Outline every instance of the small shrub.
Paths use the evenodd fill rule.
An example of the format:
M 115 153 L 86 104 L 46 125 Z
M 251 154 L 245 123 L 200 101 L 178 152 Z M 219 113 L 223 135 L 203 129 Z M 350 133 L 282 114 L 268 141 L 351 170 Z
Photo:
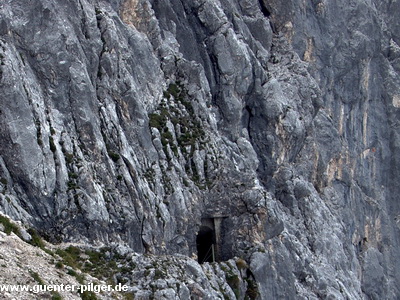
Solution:
M 82 293 L 80 293 L 80 297 L 84 300 L 96 300 L 98 299 L 94 292 L 85 291 Z
M 51 256 L 53 256 L 54 258 L 55 255 L 53 251 L 47 248 L 43 248 L 42 250 Z
M 259 295 L 257 283 L 255 281 L 248 279 L 247 281 L 246 279 L 248 286 L 247 284 L 247 288 L 246 293 L 245 292 L 247 298 L 251 300 L 257 299 L 257 298 Z
M 109 157 L 115 162 L 116 162 L 120 159 L 120 155 L 117 153 L 110 150 L 108 152 Z
M 75 270 L 71 269 L 70 268 L 67 272 L 67 274 L 75 277 L 76 275 L 77 277 L 77 272 Z
M 178 98 L 181 92 L 181 87 L 180 89 L 179 83 L 175 84 L 171 83 L 168 88 L 166 94 L 172 95 L 176 100 Z
M 69 178 L 73 179 L 77 179 L 78 177 L 79 176 L 75 173 L 71 172 L 68 173 Z
M 65 153 L 65 160 L 67 164 L 71 164 L 73 161 L 74 155 L 71 153 Z
M 55 266 L 57 269 L 61 269 L 65 266 L 64 265 L 61 261 L 58 261 L 55 265 Z
M 85 283 L 85 275 L 81 273 L 76 273 L 75 276 L 76 280 L 77 278 L 78 283 L 82 284 L 81 285 Z
M 165 119 L 159 114 L 155 113 L 151 113 L 150 115 L 149 113 L 149 126 L 155 128 L 160 129 L 164 127 L 165 125 Z
M 169 143 L 172 143 L 173 139 L 172 133 L 168 131 L 166 131 L 162 133 L 161 137 L 161 141 L 164 147 Z
M 155 272 L 154 279 L 156 280 L 164 277 L 164 275 L 162 271 L 158 269 L 156 269 Z
M 232 273 L 233 274 L 228 273 L 230 274 L 226 274 L 226 280 L 228 284 L 231 288 L 235 294 L 237 298 L 239 298 L 240 280 L 240 278 L 236 275 Z
M 154 170 L 151 167 L 147 169 L 146 170 L 143 175 L 149 183 L 155 184 L 154 183 L 155 179 L 155 175 L 156 175 Z
M 57 292 L 52 292 L 52 298 L 50 299 L 55 300 L 61 300 L 63 299 L 61 295 Z
M 4 232 L 9 235 L 13 232 L 17 235 L 20 235 L 20 232 L 18 226 L 11 222 L 10 219 L 5 216 L 1 215 L 0 216 L 0 224 L 3 224 L 4 228 Z
M 78 185 L 74 182 L 76 181 L 71 180 L 69 181 L 68 181 L 67 185 L 69 190 L 73 189 L 77 189 L 78 187 Z
M 135 298 L 133 293 L 127 293 L 125 294 L 124 295 L 124 299 L 127 300 L 134 300 Z
M 87 250 L 85 252 L 86 255 L 89 256 L 89 261 L 85 262 L 83 269 L 84 271 L 89 273 L 93 276 L 102 279 L 106 279 L 113 276 L 115 274 L 120 271 L 115 260 L 111 260 L 106 256 L 107 248 L 103 248 L 101 251 Z
M 30 270 L 29 272 L 33 279 L 40 285 L 45 285 L 45 282 L 43 281 L 38 273 Z
M 30 228 L 26 231 L 31 235 L 31 240 L 28 242 L 32 245 L 38 247 L 42 249 L 45 248 L 45 245 L 41 237 L 38 233 L 34 228 Z
M 84 284 L 85 278 L 85 276 L 81 273 L 79 273 L 72 269 L 69 269 L 67 272 L 68 275 L 73 276 L 75 277 L 78 282 L 78 283 L 83 284 Z
M 62 262 L 66 265 L 67 265 L 73 268 L 80 268 L 81 266 L 81 256 L 80 258 L 81 251 L 78 247 L 72 246 L 70 246 L 65 249 L 57 249 L 56 254 L 60 256 L 63 260 Z

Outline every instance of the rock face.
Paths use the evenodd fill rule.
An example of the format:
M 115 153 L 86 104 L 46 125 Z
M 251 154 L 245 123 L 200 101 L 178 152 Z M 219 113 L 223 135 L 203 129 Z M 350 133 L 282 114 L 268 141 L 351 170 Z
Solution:
M 399 298 L 400 219 L 399 190 L 400 166 L 400 46 L 397 14 L 400 10 L 399 2 L 370 0 L 328 1 L 204 0 L 200 1 L 154 0 L 56 0 L 18 1 L 4 0 L 0 6 L 0 209 L 11 217 L 33 226 L 52 242 L 79 241 L 94 245 L 119 244 L 141 255 L 184 255 L 169 259 L 178 271 L 187 261 L 189 277 L 198 278 L 198 286 L 186 284 L 180 292 L 164 282 L 165 288 L 146 289 L 145 282 L 137 283 L 135 293 L 144 299 L 154 296 L 158 299 L 218 298 L 285 299 L 393 299 Z M 227 261 L 237 255 L 249 263 L 245 276 L 232 266 L 237 292 L 227 289 L 216 292 L 217 286 L 227 286 L 204 274 L 223 272 L 225 263 L 199 266 L 191 257 L 197 254 L 198 232 L 209 232 L 217 260 Z M 250 294 L 245 292 L 249 278 L 258 284 Z

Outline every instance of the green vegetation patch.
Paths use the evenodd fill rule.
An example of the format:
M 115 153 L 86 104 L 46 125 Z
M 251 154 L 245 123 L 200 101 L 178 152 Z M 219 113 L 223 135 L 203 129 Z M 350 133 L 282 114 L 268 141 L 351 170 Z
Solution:
M 43 249 L 45 248 L 45 244 L 43 240 L 36 230 L 34 228 L 30 228 L 26 231 L 31 235 L 31 240 L 28 242 L 32 245 L 40 248 Z
M 62 151 L 64 152 L 65 160 L 67 164 L 71 164 L 73 163 L 74 157 L 73 153 L 67 153 L 66 150 Z
M 188 174 L 192 174 L 191 178 L 199 187 L 201 184 L 198 175 L 194 172 L 195 168 L 190 167 L 193 163 L 193 155 L 197 145 L 201 148 L 206 148 L 207 141 L 205 132 L 200 121 L 195 113 L 187 91 L 181 82 L 177 81 L 176 83 L 171 83 L 164 93 L 164 100 L 153 113 L 149 114 L 149 126 L 152 128 L 157 128 L 160 133 L 161 142 L 165 153 L 170 154 L 167 150 L 169 146 L 173 154 L 178 157 L 180 151 L 187 162 L 187 170 Z M 167 125 L 168 121 L 173 124 L 177 133 L 176 140 Z M 176 104 L 182 105 L 185 109 L 178 109 Z M 168 102 L 174 103 L 176 105 L 167 105 Z M 179 125 L 179 130 L 177 129 Z
M 236 298 L 239 298 L 240 294 L 240 280 L 239 276 L 234 274 L 230 272 L 228 273 L 226 273 L 226 280 L 228 284 L 231 288 L 232 290 L 235 294 Z
M 60 293 L 56 292 L 51 292 L 51 300 L 61 300 L 64 298 L 62 297 L 61 297 Z
M 107 151 L 107 152 L 110 158 L 115 162 L 116 162 L 120 159 L 120 155 L 117 153 L 110 150 Z
M 45 285 L 45 282 L 43 281 L 38 273 L 31 270 L 29 270 L 29 272 L 32 278 L 40 285 Z
M 5 216 L 1 215 L 0 216 L 0 225 L 1 223 L 4 227 L 4 232 L 8 235 L 12 234 L 10 233 L 12 232 L 19 236 L 20 234 L 20 232 L 18 226 L 11 222 L 9 218 Z
M 257 283 L 253 280 L 248 279 L 246 280 L 247 284 L 247 289 L 245 293 L 245 299 L 254 300 L 258 298 L 259 294 Z
M 72 246 L 70 246 L 64 249 L 58 249 L 56 250 L 56 254 L 60 256 L 62 259 L 62 263 L 71 267 L 75 269 L 80 269 L 82 265 L 82 260 L 81 256 L 82 252 L 79 247 Z
M 53 293 L 52 291 L 52 298 L 50 299 L 55 300 L 60 300 L 64 299 L 62 297 L 58 292 L 54 291 Z
M 95 293 L 90 291 L 91 292 L 87 291 L 82 292 L 84 293 L 80 293 L 81 298 L 84 300 L 96 300 L 98 299 Z
M 78 269 L 95 277 L 104 280 L 111 280 L 113 276 L 123 271 L 128 271 L 128 269 L 121 267 L 117 266 L 117 261 L 122 259 L 116 255 L 112 256 L 109 248 L 103 248 L 99 250 L 83 250 L 74 246 L 70 246 L 64 249 L 59 249 L 55 252 L 63 259 L 57 264 L 61 267 L 65 265 L 70 267 L 74 269 Z M 76 277 L 77 277 L 77 273 L 73 270 L 68 271 L 75 274 L 69 274 Z

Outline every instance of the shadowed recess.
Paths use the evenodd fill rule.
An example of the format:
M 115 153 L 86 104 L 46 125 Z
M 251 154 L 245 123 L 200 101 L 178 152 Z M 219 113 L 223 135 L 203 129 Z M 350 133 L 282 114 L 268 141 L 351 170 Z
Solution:
M 198 262 L 200 263 L 209 262 L 213 262 L 213 258 L 216 255 L 213 256 L 213 246 L 215 243 L 215 234 L 213 230 L 207 226 L 201 226 L 201 227 L 197 235 L 196 242 L 197 246 Z

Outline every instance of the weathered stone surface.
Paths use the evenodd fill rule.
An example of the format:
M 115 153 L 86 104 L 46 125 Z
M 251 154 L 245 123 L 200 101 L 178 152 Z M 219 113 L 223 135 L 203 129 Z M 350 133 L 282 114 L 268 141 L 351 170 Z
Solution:
M 399 169 L 400 37 L 397 14 L 400 8 L 398 2 L 366 0 L 339 1 L 258 1 L 94 0 L 52 1 L 5 0 L 0 5 L 0 206 L 3 212 L 36 228 L 53 242 L 76 241 L 93 245 L 116 244 L 124 255 L 133 251 L 149 266 L 160 255 L 185 255 L 161 263 L 170 274 L 153 283 L 155 269 L 133 289 L 137 298 L 177 299 L 268 298 L 398 299 L 400 243 Z M 196 235 L 205 220 L 212 220 L 210 230 L 222 229 L 218 255 L 226 259 L 238 256 L 250 262 L 245 275 L 237 267 L 220 264 L 200 266 L 193 258 L 196 254 Z M 132 278 L 143 276 L 140 270 Z M 221 280 L 222 273 L 230 277 Z

